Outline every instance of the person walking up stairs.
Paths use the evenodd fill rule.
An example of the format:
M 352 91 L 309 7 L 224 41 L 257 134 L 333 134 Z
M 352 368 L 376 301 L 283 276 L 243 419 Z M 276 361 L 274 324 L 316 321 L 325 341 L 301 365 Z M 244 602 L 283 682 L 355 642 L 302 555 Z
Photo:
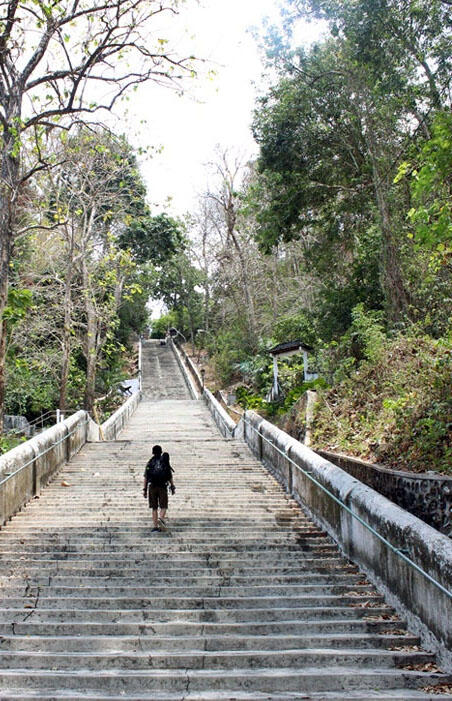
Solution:
M 153 456 L 146 465 L 144 475 L 143 496 L 149 498 L 149 506 L 152 510 L 153 526 L 152 532 L 159 532 L 162 528 L 166 528 L 165 518 L 168 507 L 168 485 L 173 495 L 175 492 L 175 487 L 172 476 L 172 469 L 170 465 L 168 452 L 162 453 L 162 447 L 156 444 L 152 449 Z M 160 507 L 160 518 L 157 512 Z

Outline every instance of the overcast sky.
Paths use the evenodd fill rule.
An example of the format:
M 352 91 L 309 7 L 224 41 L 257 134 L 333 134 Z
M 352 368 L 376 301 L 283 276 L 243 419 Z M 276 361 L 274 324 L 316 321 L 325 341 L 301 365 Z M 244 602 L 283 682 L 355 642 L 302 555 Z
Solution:
M 205 188 L 208 181 L 206 163 L 213 159 L 216 145 L 233 149 L 249 156 L 256 152 L 250 129 L 256 90 L 255 84 L 259 84 L 262 70 L 258 48 L 249 28 L 261 27 L 264 17 L 279 21 L 278 0 L 201 0 L 198 5 L 189 0 L 186 6 L 182 5 L 180 18 L 168 22 L 167 39 L 182 52 L 189 51 L 209 62 L 201 70 L 202 75 L 210 66 L 218 74 L 211 80 L 201 76 L 199 80 L 188 80 L 186 95 L 182 96 L 150 84 L 142 88 L 129 104 L 129 137 L 133 142 L 162 148 L 161 152 L 142 162 L 141 167 L 148 186 L 150 204 L 155 214 L 164 209 L 179 215 L 193 208 L 197 197 Z M 307 39 L 314 31 L 310 26 L 305 34 Z M 146 118 L 146 124 L 140 125 L 140 118 Z M 172 205 L 167 206 L 166 201 L 170 196 Z

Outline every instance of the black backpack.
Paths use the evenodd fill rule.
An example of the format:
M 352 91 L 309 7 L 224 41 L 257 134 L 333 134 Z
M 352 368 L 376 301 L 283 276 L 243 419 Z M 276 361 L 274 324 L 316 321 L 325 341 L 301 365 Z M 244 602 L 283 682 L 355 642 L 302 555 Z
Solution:
M 147 481 L 150 482 L 152 486 L 161 487 L 165 486 L 165 485 L 168 480 L 168 472 L 160 457 L 155 457 L 155 456 L 148 461 L 146 468 L 146 473 Z

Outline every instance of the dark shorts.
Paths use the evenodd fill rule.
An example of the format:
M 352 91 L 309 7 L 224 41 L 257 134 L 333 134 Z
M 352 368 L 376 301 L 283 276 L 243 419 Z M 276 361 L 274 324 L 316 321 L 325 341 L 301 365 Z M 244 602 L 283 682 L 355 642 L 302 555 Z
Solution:
M 160 509 L 168 509 L 168 494 L 166 486 L 162 487 L 154 487 L 151 485 L 149 485 L 149 507 L 152 509 L 156 509 L 160 507 Z

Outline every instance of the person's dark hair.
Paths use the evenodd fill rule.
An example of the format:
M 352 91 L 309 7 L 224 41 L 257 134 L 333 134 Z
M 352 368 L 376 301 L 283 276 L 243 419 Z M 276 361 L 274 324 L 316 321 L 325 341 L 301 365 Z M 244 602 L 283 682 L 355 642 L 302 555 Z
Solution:
M 160 457 L 162 454 L 162 449 L 160 445 L 154 445 L 152 449 L 152 454 L 156 456 L 156 457 Z
M 164 466 L 170 466 L 170 458 L 168 453 L 166 452 L 164 452 L 161 456 L 161 460 Z

